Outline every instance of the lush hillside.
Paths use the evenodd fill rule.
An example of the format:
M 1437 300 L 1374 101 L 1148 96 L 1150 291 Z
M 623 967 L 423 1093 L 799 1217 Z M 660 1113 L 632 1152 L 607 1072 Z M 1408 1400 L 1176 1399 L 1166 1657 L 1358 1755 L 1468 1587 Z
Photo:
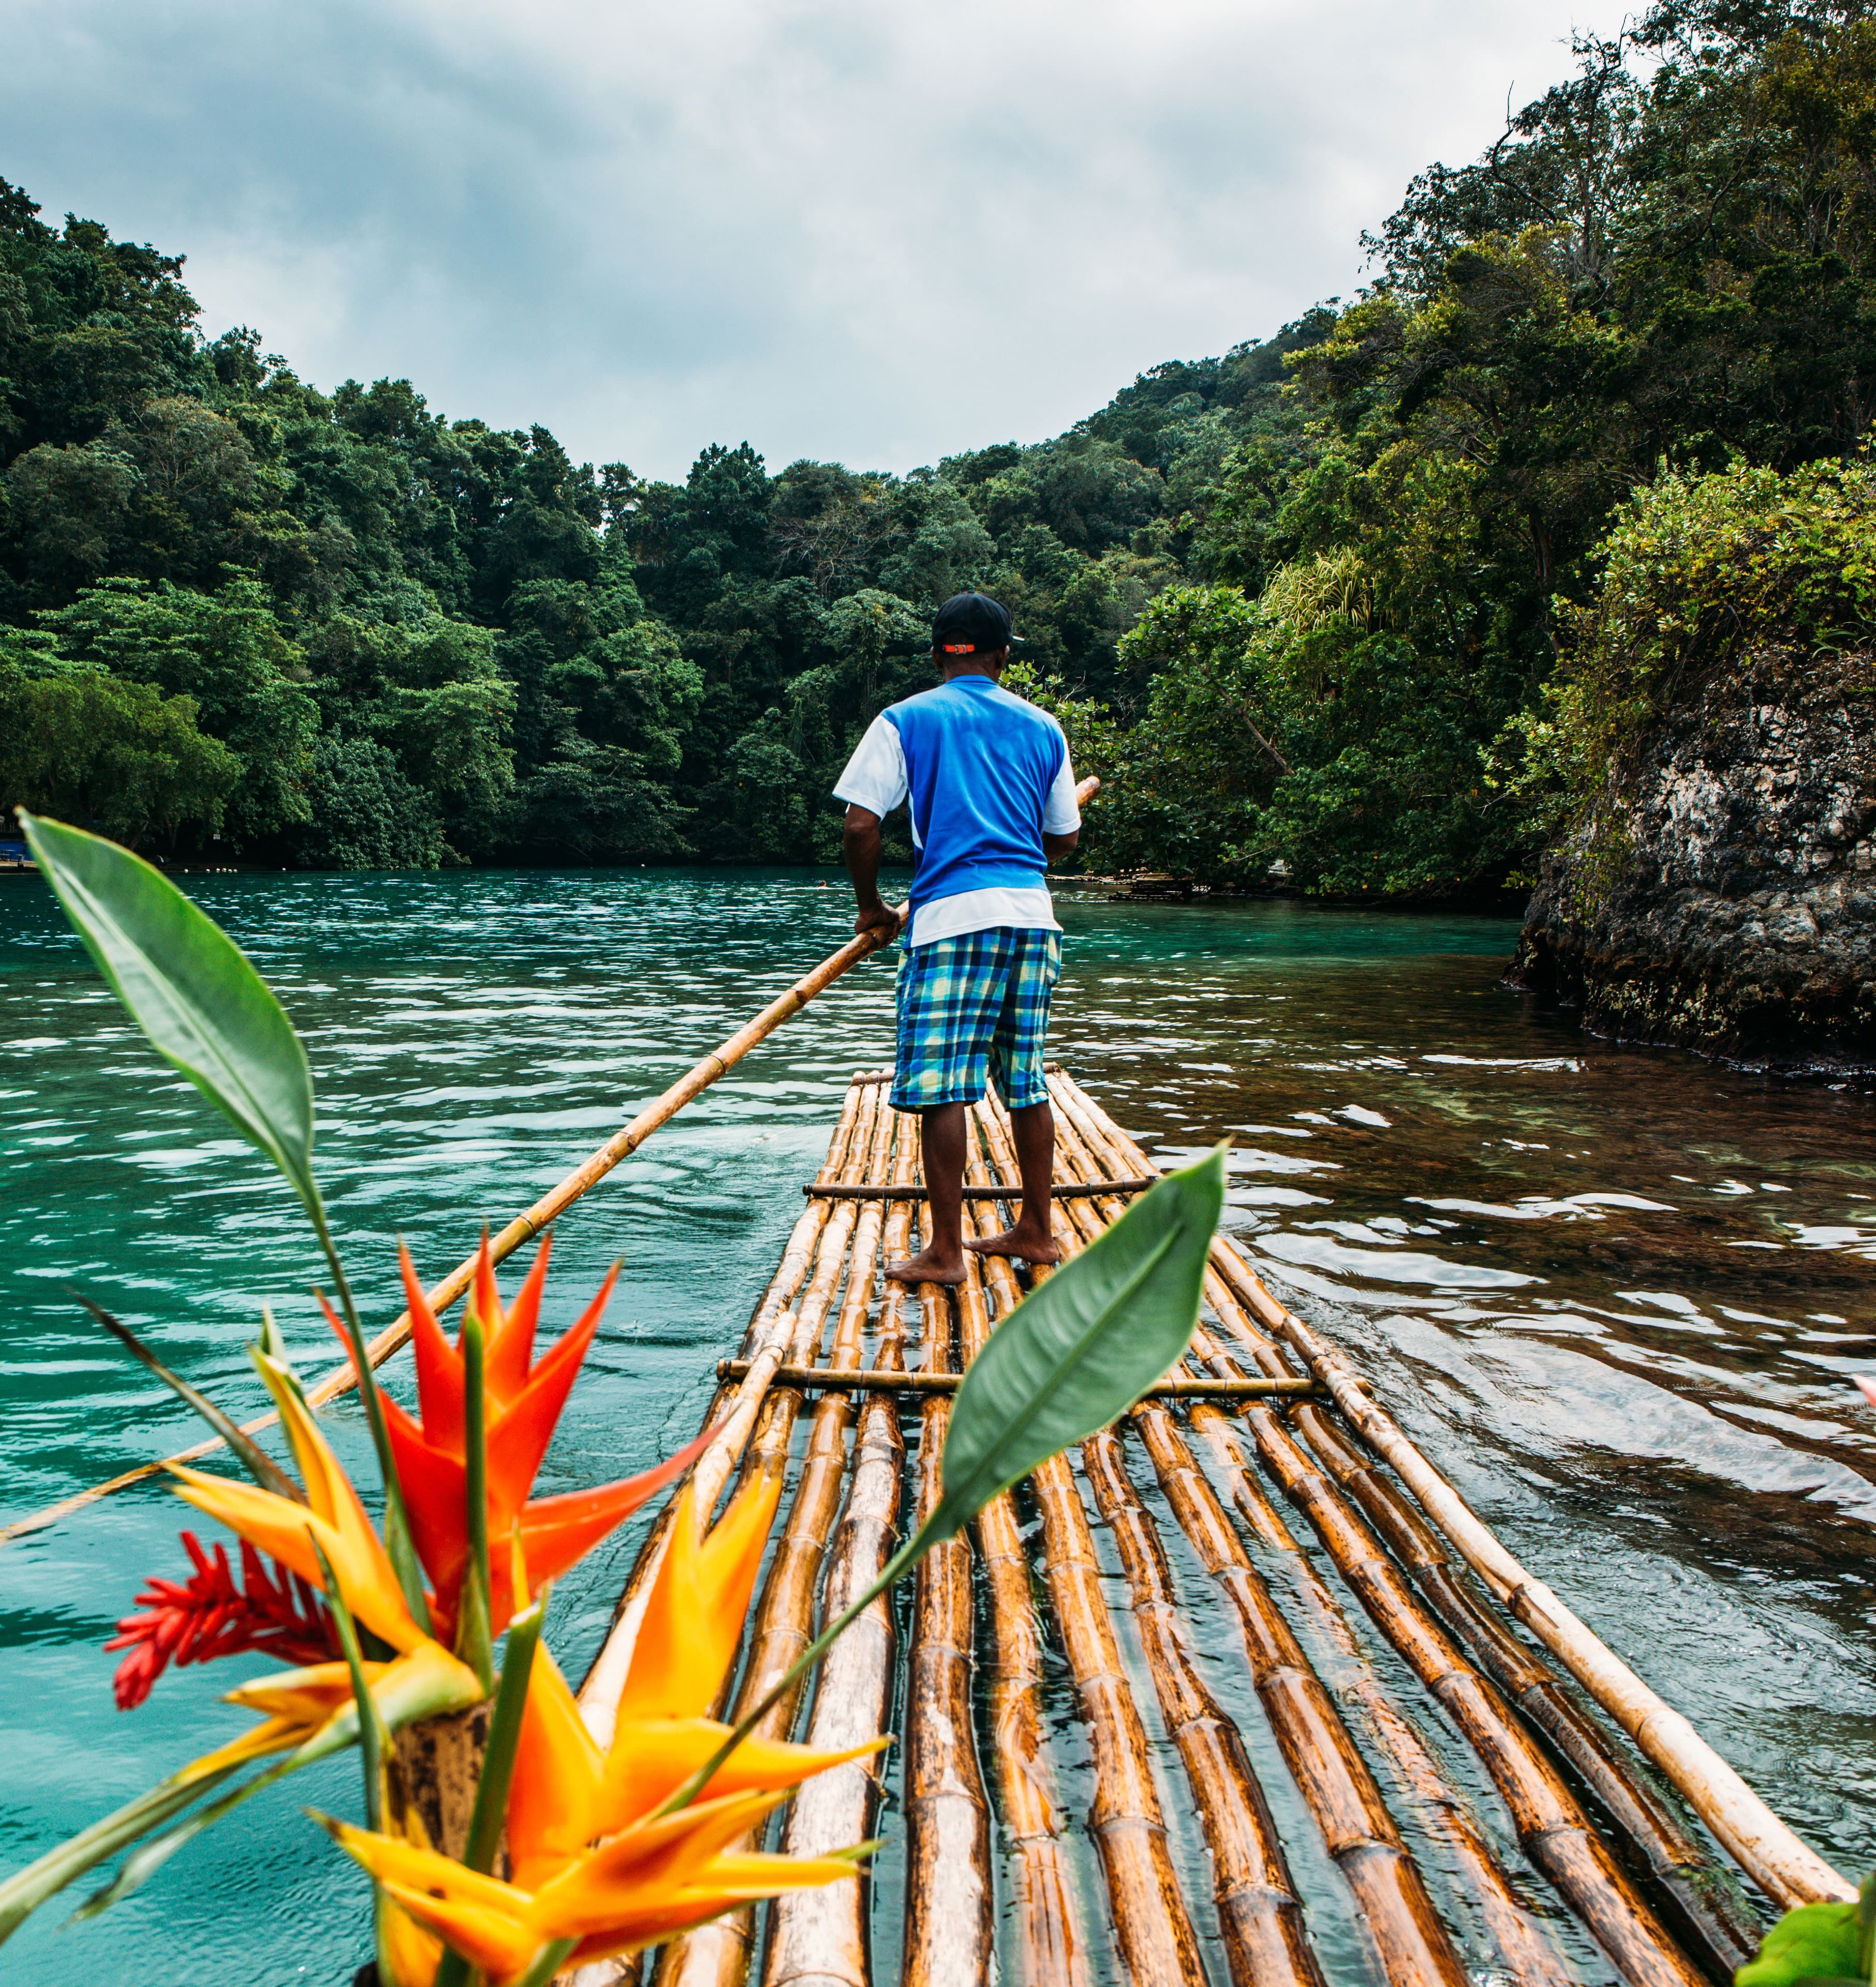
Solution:
M 902 477 L 804 460 L 773 474 L 748 447 L 707 448 L 681 485 L 572 463 L 552 435 L 439 417 L 406 381 L 315 391 L 245 329 L 206 338 L 180 261 L 76 219 L 51 228 L 25 194 L 0 185 L 0 802 L 41 805 L 165 850 L 219 845 L 258 860 L 373 866 L 466 861 L 800 859 L 832 849 L 832 775 L 874 711 L 927 680 L 924 624 L 936 599 L 973 584 L 1014 609 L 1038 693 L 1058 703 L 1110 786 L 1094 855 L 1255 882 L 1278 858 L 1308 888 L 1439 896 L 1523 874 L 1571 801 L 1554 735 L 1578 613 L 1597 599 L 1599 544 L 1631 493 L 1667 468 L 1693 477 L 1740 462 L 1781 470 L 1861 449 L 1876 407 L 1876 11 L 1706 0 L 1657 8 L 1631 39 L 1581 46 L 1578 75 L 1527 109 L 1480 162 L 1424 173 L 1375 238 L 1372 288 L 1216 359 L 1159 366 L 1061 437 L 980 448 Z

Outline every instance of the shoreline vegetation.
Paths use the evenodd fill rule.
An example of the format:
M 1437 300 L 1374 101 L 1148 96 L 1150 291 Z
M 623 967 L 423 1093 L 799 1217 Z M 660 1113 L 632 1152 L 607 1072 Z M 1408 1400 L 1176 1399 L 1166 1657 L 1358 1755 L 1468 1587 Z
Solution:
M 1429 167 L 1367 245 L 1370 283 L 1219 358 L 1158 365 L 1062 436 L 974 449 L 900 476 L 804 460 L 773 474 L 748 444 L 705 448 L 682 484 L 575 463 L 546 429 L 506 431 L 434 413 L 409 380 L 315 390 L 248 327 L 208 336 L 177 257 L 73 216 L 52 228 L 25 191 L 0 186 L 0 799 L 88 823 L 169 864 L 319 869 L 829 860 L 838 829 L 827 789 L 855 737 L 882 705 L 925 685 L 931 606 L 967 584 L 1004 599 L 1028 643 L 1016 685 L 1059 713 L 1105 794 L 1088 836 L 1092 869 L 1157 872 L 1210 891 L 1292 888 L 1333 899 L 1451 903 L 1530 887 L 1744 608 L 1777 624 L 1761 651 L 1800 671 L 1816 652 L 1868 647 L 1869 582 L 1830 536 L 1832 520 L 1865 516 L 1875 359 L 1876 20 L 1868 5 L 1667 0 L 1614 40 L 1577 39 L 1576 74 L 1524 108 L 1474 164 Z M 1729 504 L 1747 565 L 1683 558 L 1676 518 Z M 1621 598 L 1671 592 L 1677 586 L 1689 635 L 1672 656 L 1624 622 Z M 1796 545 L 1768 588 L 1754 558 Z

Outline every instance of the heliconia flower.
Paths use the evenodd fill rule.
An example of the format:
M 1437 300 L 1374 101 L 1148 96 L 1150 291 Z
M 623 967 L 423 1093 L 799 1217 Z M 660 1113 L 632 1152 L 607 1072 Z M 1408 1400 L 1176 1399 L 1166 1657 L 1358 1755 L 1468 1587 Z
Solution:
M 113 1675 L 113 1690 L 119 1709 L 131 1709 L 147 1700 L 156 1681 L 173 1660 L 180 1668 L 237 1653 L 258 1651 L 289 1662 L 309 1663 L 338 1656 L 340 1649 L 332 1624 L 311 1584 L 275 1563 L 275 1578 L 269 1578 L 261 1557 L 245 1540 L 241 1540 L 242 1584 L 236 1586 L 226 1550 L 220 1543 L 207 1553 L 193 1533 L 185 1530 L 181 1537 L 196 1570 L 186 1583 L 151 1576 L 136 1598 L 140 1612 L 122 1618 L 105 1651 L 129 1650 Z
M 364 1665 L 368 1686 L 386 1726 L 394 1729 L 414 1719 L 467 1709 L 484 1695 L 477 1674 L 425 1632 L 412 1617 L 390 1564 L 358 1496 L 291 1377 L 263 1354 L 256 1363 L 275 1400 L 300 1472 L 307 1501 L 304 1505 L 255 1486 L 172 1466 L 182 1497 L 323 1593 L 322 1551 L 350 1614 L 396 1652 L 396 1661 Z M 188 1769 L 204 1773 L 285 1749 L 303 1751 L 306 1762 L 355 1740 L 358 1711 L 346 1663 L 329 1660 L 252 1682 L 228 1694 L 228 1700 L 263 1714 L 264 1724 Z
M 322 1591 L 325 1586 L 313 1541 L 325 1552 L 353 1614 L 393 1649 L 407 1652 L 427 1638 L 407 1604 L 395 1574 L 358 1496 L 297 1391 L 264 1355 L 257 1361 L 276 1401 L 299 1469 L 307 1499 L 305 1506 L 255 1486 L 168 1464 L 183 1498 Z
M 487 1536 L 494 1546 L 517 1535 L 530 1580 L 539 1585 L 558 1577 L 652 1496 L 682 1473 L 709 1443 L 714 1429 L 652 1470 L 596 1489 L 530 1501 L 528 1493 L 617 1278 L 616 1265 L 581 1317 L 538 1362 L 532 1351 L 552 1240 L 545 1236 L 519 1292 L 504 1310 L 486 1234 L 468 1304 L 484 1333 Z M 429 1304 L 407 1250 L 400 1249 L 404 1289 L 412 1324 L 420 1421 L 380 1394 L 415 1548 L 434 1589 L 437 1633 L 450 1640 L 468 1562 L 464 1361 L 460 1343 L 452 1347 Z M 517 1607 L 508 1554 L 491 1552 L 491 1633 L 500 1634 Z
M 855 1876 L 850 1857 L 793 1857 L 765 1853 L 724 1853 L 727 1845 L 751 1832 L 783 1796 L 749 1793 L 694 1804 L 655 1821 L 647 1821 L 599 1846 L 536 1893 L 476 1872 L 447 1859 L 384 1835 L 328 1823 L 336 1839 L 373 1876 L 392 1902 L 480 1969 L 492 1987 L 503 1987 L 524 1975 L 543 1947 L 564 1939 L 578 1941 L 567 1963 L 572 1965 L 643 1949 L 747 1903 Z
M 690 1805 L 660 1817 L 659 1807 L 709 1762 L 731 1729 L 705 1715 L 733 1661 L 780 1490 L 778 1480 L 761 1478 L 741 1492 L 707 1537 L 700 1536 L 693 1493 L 688 1486 L 674 1509 L 670 1538 L 642 1619 L 610 1747 L 603 1753 L 589 1733 L 564 1678 L 544 1648 L 535 1652 L 506 1814 L 512 1881 L 503 1883 L 405 1842 L 331 1824 L 336 1839 L 373 1874 L 396 1904 L 480 1968 L 493 1987 L 519 1977 L 545 1945 L 578 1941 L 570 1965 L 637 1950 L 748 1902 L 855 1875 L 854 1854 L 798 1859 L 734 1848 L 793 1787 L 814 1773 L 876 1749 L 885 1739 L 839 1753 L 752 1738 L 732 1752 Z

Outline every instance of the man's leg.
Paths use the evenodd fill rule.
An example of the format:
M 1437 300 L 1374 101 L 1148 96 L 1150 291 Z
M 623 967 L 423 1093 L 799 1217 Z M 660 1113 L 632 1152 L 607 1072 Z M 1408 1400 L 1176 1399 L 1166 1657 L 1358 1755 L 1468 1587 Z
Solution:
M 1051 1108 L 1046 1099 L 1031 1105 L 1012 1109 L 1010 1115 L 1023 1192 L 1021 1211 L 1014 1226 L 994 1236 L 964 1244 L 977 1253 L 1017 1258 L 1033 1263 L 1054 1263 L 1060 1259 L 1060 1250 L 1052 1239 L 1052 1182 L 1054 1127 Z
M 889 1266 L 885 1274 L 893 1280 L 909 1283 L 929 1281 L 953 1285 L 962 1283 L 965 1272 L 961 1223 L 962 1189 L 967 1149 L 967 1112 L 963 1103 L 953 1102 L 925 1111 L 921 1116 L 921 1146 L 926 1189 L 925 1246 L 916 1256 Z
M 919 1114 L 923 1171 L 928 1196 L 924 1248 L 909 1259 L 887 1265 L 886 1274 L 895 1281 L 960 1284 L 965 1275 L 961 1237 L 961 1201 L 967 1128 L 965 1099 L 981 1096 L 986 1082 L 986 1062 L 1000 979 L 996 933 L 969 933 L 908 950 L 898 990 L 898 1035 L 892 1108 Z
M 1054 1136 L 1044 1060 L 1051 994 L 1059 970 L 1059 936 L 1054 932 L 1016 933 L 1007 987 L 990 1056 L 991 1078 L 1009 1110 L 1023 1193 L 1021 1211 L 1014 1226 L 1000 1234 L 966 1245 L 980 1253 L 1048 1264 L 1060 1260 L 1060 1250 L 1053 1240 L 1051 1189 Z

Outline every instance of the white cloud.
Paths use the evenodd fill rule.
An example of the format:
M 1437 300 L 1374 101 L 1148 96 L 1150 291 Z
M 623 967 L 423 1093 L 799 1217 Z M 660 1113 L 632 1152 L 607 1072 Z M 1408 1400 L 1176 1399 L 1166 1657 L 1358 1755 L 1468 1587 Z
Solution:
M 1422 165 L 1473 157 L 1500 128 L 1508 87 L 1521 102 L 1567 73 L 1571 18 L 1559 0 L 1159 0 L 1152 6 L 1101 0 L 690 0 L 681 8 L 634 0 L 325 0 L 312 8 L 275 0 L 0 0 L 0 169 L 56 213 L 69 207 L 187 256 L 211 328 L 245 321 L 316 382 L 404 373 L 450 415 L 552 427 L 575 454 L 674 476 L 707 441 L 751 440 L 777 465 L 804 453 L 899 469 L 993 440 L 1058 432 L 1159 359 L 1216 353 L 1358 282 L 1359 230 L 1381 221 Z

